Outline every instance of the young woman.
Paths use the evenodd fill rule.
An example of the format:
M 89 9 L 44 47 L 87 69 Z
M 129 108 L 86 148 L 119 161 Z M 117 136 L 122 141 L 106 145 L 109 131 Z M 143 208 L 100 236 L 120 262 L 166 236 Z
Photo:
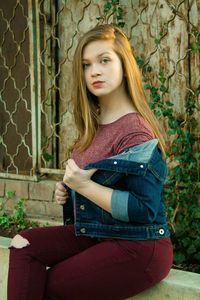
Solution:
M 126 36 L 121 30 L 110 25 L 100 25 L 86 33 L 80 40 L 75 53 L 73 66 L 74 86 L 74 116 L 78 131 L 78 139 L 73 149 L 72 158 L 68 160 L 63 182 L 57 183 L 56 198 L 59 204 L 63 205 L 64 226 L 41 228 L 26 230 L 15 236 L 10 246 L 10 263 L 8 281 L 8 300 L 57 300 L 62 299 L 121 300 L 135 295 L 157 283 L 167 275 L 172 265 L 172 248 L 165 213 L 165 204 L 162 196 L 163 184 L 166 176 L 165 149 L 164 141 L 145 97 L 138 68 Z

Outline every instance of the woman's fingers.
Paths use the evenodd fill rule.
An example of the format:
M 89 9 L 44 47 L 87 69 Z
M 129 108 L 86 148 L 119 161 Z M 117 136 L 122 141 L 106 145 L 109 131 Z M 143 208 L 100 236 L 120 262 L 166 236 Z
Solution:
M 57 182 L 56 185 L 56 190 L 58 190 L 62 192 L 66 192 L 67 193 L 66 189 L 63 184 L 63 182 Z
M 68 196 L 68 194 L 65 188 L 61 182 L 58 182 L 56 185 L 56 192 L 55 190 L 56 199 L 59 205 L 62 205 L 66 203 Z
M 67 165 L 71 170 L 75 171 L 80 169 L 79 168 L 78 166 L 73 159 L 69 159 L 67 162 Z

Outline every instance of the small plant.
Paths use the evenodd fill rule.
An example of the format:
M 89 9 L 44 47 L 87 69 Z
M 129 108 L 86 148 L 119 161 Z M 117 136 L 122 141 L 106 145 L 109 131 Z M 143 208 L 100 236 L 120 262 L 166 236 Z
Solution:
M 20 199 L 15 205 L 12 214 L 8 214 L 4 209 L 5 204 L 10 197 L 16 194 L 15 193 L 14 191 L 8 191 L 7 194 L 7 198 L 4 203 L 0 201 L 0 227 L 3 234 L 4 235 L 12 237 L 15 234 L 25 229 L 33 228 L 37 227 L 41 227 L 42 225 L 35 221 L 30 221 L 27 216 L 25 203 L 27 200 L 23 198 Z M 45 225 L 45 226 L 49 226 L 48 221 Z

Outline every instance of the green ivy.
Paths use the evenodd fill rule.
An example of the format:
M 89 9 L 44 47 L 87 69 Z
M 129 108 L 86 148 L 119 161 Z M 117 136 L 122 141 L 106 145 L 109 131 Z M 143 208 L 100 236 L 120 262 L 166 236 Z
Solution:
M 110 23 L 114 26 L 117 26 L 123 28 L 125 24 L 125 22 L 123 22 L 123 10 L 120 6 L 120 1 L 118 0 L 103 0 L 107 3 L 104 4 L 104 15 L 100 17 L 97 17 L 97 20 L 101 20 L 104 22 L 106 22 L 106 18 L 110 13 L 113 17 L 113 22 Z
M 200 273 L 200 210 L 198 198 L 200 194 L 200 126 L 195 116 L 200 111 L 200 107 L 198 103 L 198 98 L 200 94 L 200 82 L 195 91 L 189 92 L 185 100 L 184 109 L 185 110 L 183 114 L 176 112 L 171 101 L 166 101 L 164 96 L 169 92 L 166 85 L 167 81 L 165 73 L 164 67 L 161 68 L 158 75 L 158 83 L 155 87 L 148 79 L 148 72 L 152 72 L 152 67 L 144 62 L 140 57 L 135 57 L 138 65 L 142 71 L 145 90 L 149 90 L 150 94 L 150 106 L 157 117 L 166 117 L 168 124 L 168 134 L 170 137 L 170 148 L 167 154 L 167 159 L 175 165 L 169 163 L 168 172 L 168 177 L 164 189 L 164 196 L 167 208 L 167 218 L 171 231 L 171 235 L 174 251 L 174 265 L 194 264 L 196 266 L 195 271 Z M 123 10 L 120 6 L 119 1 L 105 1 L 104 12 L 104 17 L 96 18 L 106 20 L 106 15 L 111 12 L 115 13 L 113 19 L 120 22 L 114 25 L 124 27 L 123 17 Z M 196 26 L 190 23 L 193 36 L 195 39 L 191 46 L 193 51 L 200 51 L 200 34 Z M 161 40 L 164 35 L 163 31 L 160 30 L 159 37 L 154 40 L 155 44 L 159 45 Z
M 198 31 L 197 27 L 192 24 L 192 32 L 195 38 L 195 40 L 192 45 L 192 47 L 193 51 L 197 51 L 200 50 L 200 33 Z
M 171 228 L 171 234 L 174 250 L 174 263 L 178 265 L 186 263 L 195 264 L 199 265 L 200 261 L 200 213 L 198 199 L 200 192 L 200 151 L 198 147 L 200 143 L 199 126 L 198 122 L 195 117 L 195 113 L 200 110 L 197 101 L 197 97 L 200 92 L 200 83 L 194 93 L 189 92 L 184 104 L 185 110 L 184 114 L 177 113 L 173 108 L 174 104 L 169 101 L 164 102 L 162 98 L 162 94 L 167 91 L 166 81 L 163 67 L 159 73 L 158 79 L 161 84 L 157 87 L 150 85 L 146 85 L 145 88 L 150 91 L 151 102 L 150 106 L 157 117 L 162 116 L 167 117 L 168 123 L 168 133 L 172 140 L 171 147 L 167 155 L 169 161 L 176 162 L 176 167 L 168 167 L 168 178 L 164 190 L 164 196 L 167 206 L 167 216 L 169 224 Z M 196 271 L 200 272 L 200 267 Z

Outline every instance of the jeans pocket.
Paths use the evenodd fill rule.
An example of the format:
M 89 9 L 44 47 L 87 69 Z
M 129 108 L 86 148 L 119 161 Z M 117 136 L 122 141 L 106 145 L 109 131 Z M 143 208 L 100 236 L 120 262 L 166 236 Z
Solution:
M 117 243 L 121 251 L 127 258 L 127 259 L 132 261 L 138 258 L 140 254 L 141 244 L 140 246 L 140 241 L 122 240 L 116 240 Z
M 168 274 L 172 265 L 173 258 L 173 254 L 171 242 L 165 241 L 164 240 L 166 239 L 161 239 L 159 240 L 154 240 L 154 245 L 151 257 L 145 269 L 145 273 L 148 279 L 151 283 L 156 283 L 160 281 L 165 278 Z

